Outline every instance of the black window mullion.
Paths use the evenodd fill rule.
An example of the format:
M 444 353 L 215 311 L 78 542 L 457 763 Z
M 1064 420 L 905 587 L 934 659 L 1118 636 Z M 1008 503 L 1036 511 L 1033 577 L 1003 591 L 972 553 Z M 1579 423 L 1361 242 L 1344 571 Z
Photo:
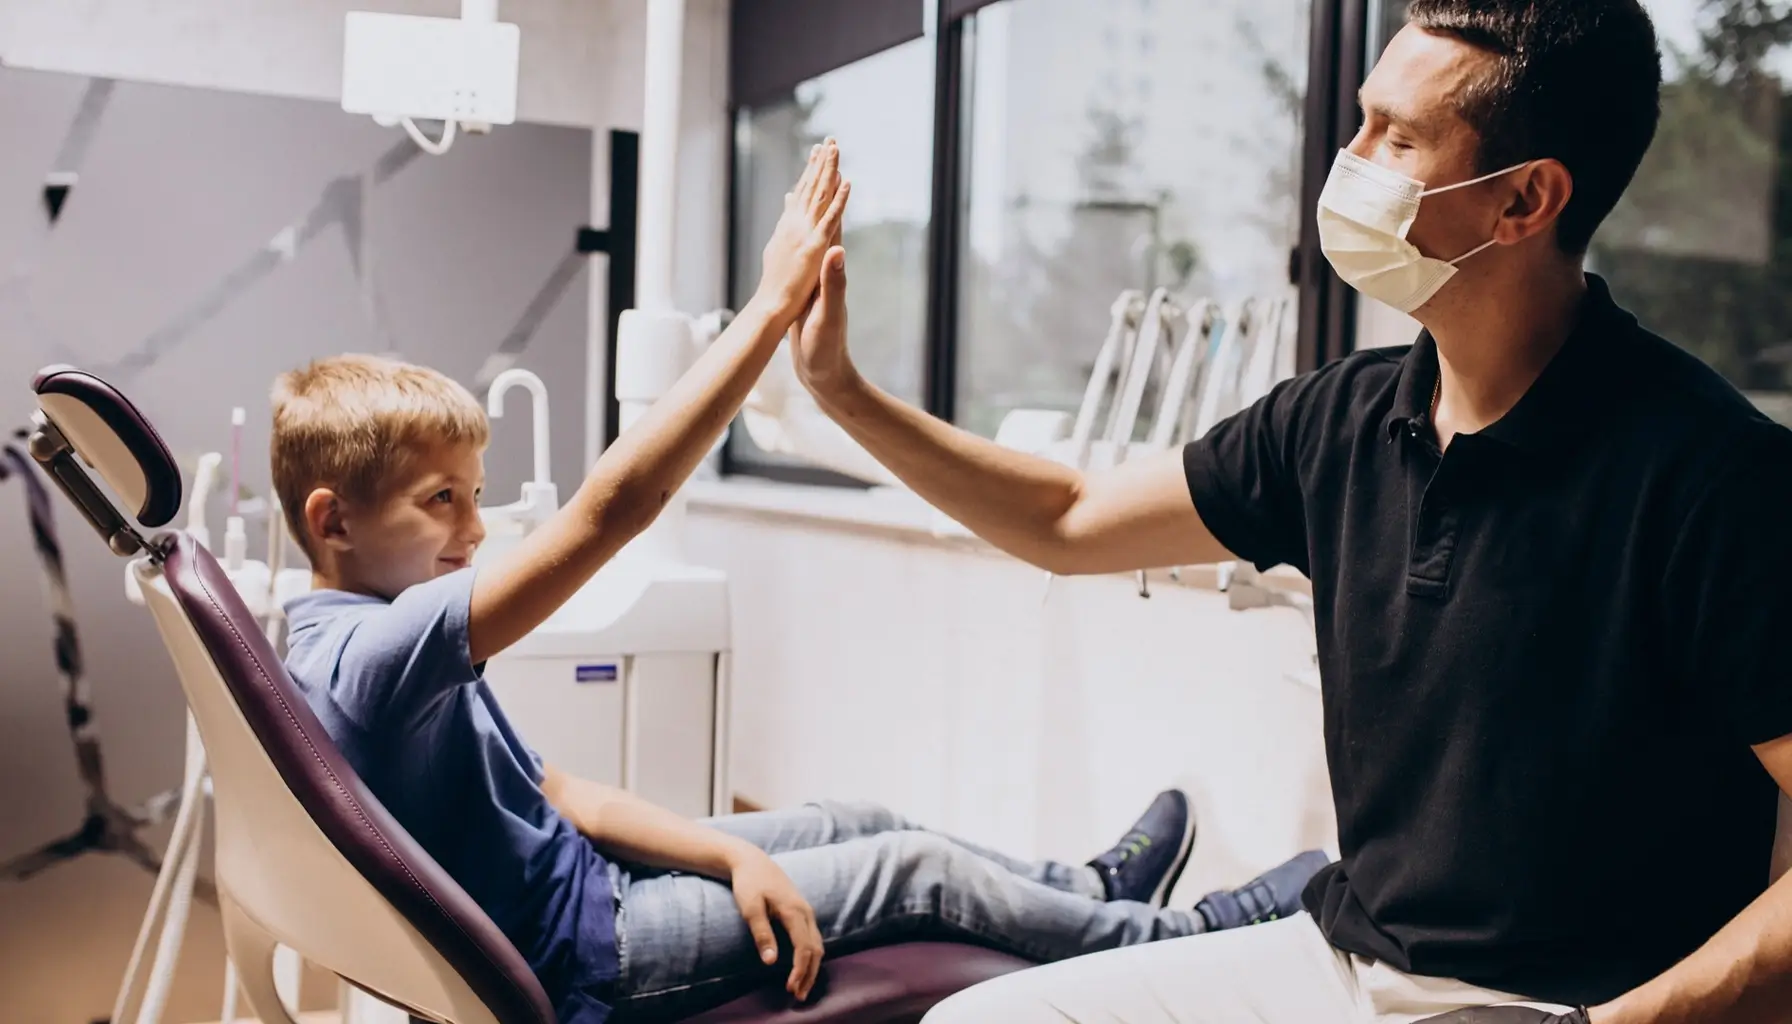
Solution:
M 1356 295 L 1332 270 L 1320 249 L 1315 213 L 1318 199 L 1336 154 L 1354 136 L 1359 120 L 1355 97 L 1366 71 L 1368 0 L 1312 0 L 1307 96 L 1304 108 L 1300 229 L 1297 249 L 1291 254 L 1290 277 L 1299 290 L 1298 369 L 1310 370 L 1345 355 L 1354 348 Z
M 934 137 L 927 265 L 927 309 L 924 348 L 923 399 L 927 412 L 950 423 L 955 419 L 957 392 L 958 267 L 962 238 L 963 142 L 965 114 L 964 96 L 964 21 L 952 16 L 948 5 L 939 4 L 935 33 Z

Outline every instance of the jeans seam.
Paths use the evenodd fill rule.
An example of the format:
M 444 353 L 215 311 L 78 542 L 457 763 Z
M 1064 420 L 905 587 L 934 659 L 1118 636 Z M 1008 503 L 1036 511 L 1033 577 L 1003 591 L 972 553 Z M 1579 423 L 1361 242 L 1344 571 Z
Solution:
M 1046 962 L 1056 958 L 1048 951 L 1024 941 L 1003 939 L 992 930 L 974 925 L 973 919 L 924 899 L 907 901 L 898 905 L 894 912 L 881 915 L 878 921 L 850 932 L 840 932 L 831 937 L 836 941 L 847 942 L 855 938 L 877 930 L 879 926 L 903 918 L 920 918 L 933 917 L 953 930 L 980 940 L 988 946 L 1038 962 Z

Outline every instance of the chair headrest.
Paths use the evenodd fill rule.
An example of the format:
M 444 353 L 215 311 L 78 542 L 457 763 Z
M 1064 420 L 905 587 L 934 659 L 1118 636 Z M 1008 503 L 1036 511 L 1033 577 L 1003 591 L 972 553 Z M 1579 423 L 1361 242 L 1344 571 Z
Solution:
M 128 554 L 142 546 L 142 540 L 87 477 L 79 462 L 93 468 L 128 507 L 121 511 L 146 529 L 164 526 L 175 517 L 182 500 L 182 480 L 175 460 L 155 429 L 129 400 L 101 378 L 69 366 L 55 365 L 41 370 L 32 383 L 42 418 L 30 444 L 32 454 L 119 554 Z
M 157 432 L 131 402 L 108 383 L 75 367 L 58 365 L 41 370 L 32 384 L 41 409 L 88 465 L 94 467 L 117 494 L 134 507 L 133 516 L 141 526 L 155 528 L 168 524 L 179 510 L 182 494 L 181 477 L 173 456 Z

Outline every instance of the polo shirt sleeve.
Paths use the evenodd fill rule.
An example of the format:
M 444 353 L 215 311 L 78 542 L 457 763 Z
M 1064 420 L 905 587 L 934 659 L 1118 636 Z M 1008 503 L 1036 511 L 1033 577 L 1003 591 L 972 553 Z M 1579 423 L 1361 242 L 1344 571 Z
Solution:
M 1229 552 L 1263 570 L 1285 563 L 1307 573 L 1307 533 L 1299 470 L 1300 430 L 1313 399 L 1318 374 L 1307 374 L 1279 383 L 1264 398 L 1220 423 L 1184 447 L 1183 460 L 1188 490 L 1203 524 Z
M 334 697 L 347 713 L 368 728 L 396 713 L 408 718 L 454 687 L 479 678 L 471 662 L 468 635 L 474 569 L 464 569 L 407 588 L 390 603 L 360 618 L 342 647 L 335 673 Z
M 1714 702 L 1716 715 L 1744 742 L 1753 746 L 1792 734 L 1792 660 L 1787 653 L 1786 638 L 1792 627 L 1792 518 L 1792 433 L 1776 425 L 1753 423 L 1733 447 L 1727 468 L 1698 498 L 1684 524 L 1664 577 L 1670 632 L 1680 643 L 1679 656 L 1698 699 Z

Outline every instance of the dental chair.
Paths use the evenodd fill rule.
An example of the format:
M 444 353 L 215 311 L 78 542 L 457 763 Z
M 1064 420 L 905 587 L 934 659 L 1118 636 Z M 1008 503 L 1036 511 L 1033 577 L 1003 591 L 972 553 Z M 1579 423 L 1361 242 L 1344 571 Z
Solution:
M 116 554 L 127 558 L 176 668 L 212 768 L 216 814 L 216 884 L 226 943 L 250 1004 L 265 1024 L 292 1024 L 273 983 L 272 957 L 277 944 L 415 1017 L 446 1024 L 557 1024 L 551 1003 L 519 952 L 452 878 L 395 821 L 350 768 L 286 673 L 267 638 L 210 552 L 184 532 L 145 535 L 173 520 L 181 501 L 182 480 L 166 445 L 132 403 L 106 382 L 72 367 L 41 371 L 33 383 L 39 407 L 28 449 Z M 690 1019 L 705 1024 L 769 1024 L 775 1022 L 896 1024 L 916 1021 L 936 1002 L 975 983 L 1030 966 L 1027 962 L 975 946 L 917 942 L 854 953 L 829 960 L 810 1005 L 793 1008 L 781 989 L 758 990 Z M 128 510 L 128 517 L 102 493 L 83 466 L 93 468 Z

